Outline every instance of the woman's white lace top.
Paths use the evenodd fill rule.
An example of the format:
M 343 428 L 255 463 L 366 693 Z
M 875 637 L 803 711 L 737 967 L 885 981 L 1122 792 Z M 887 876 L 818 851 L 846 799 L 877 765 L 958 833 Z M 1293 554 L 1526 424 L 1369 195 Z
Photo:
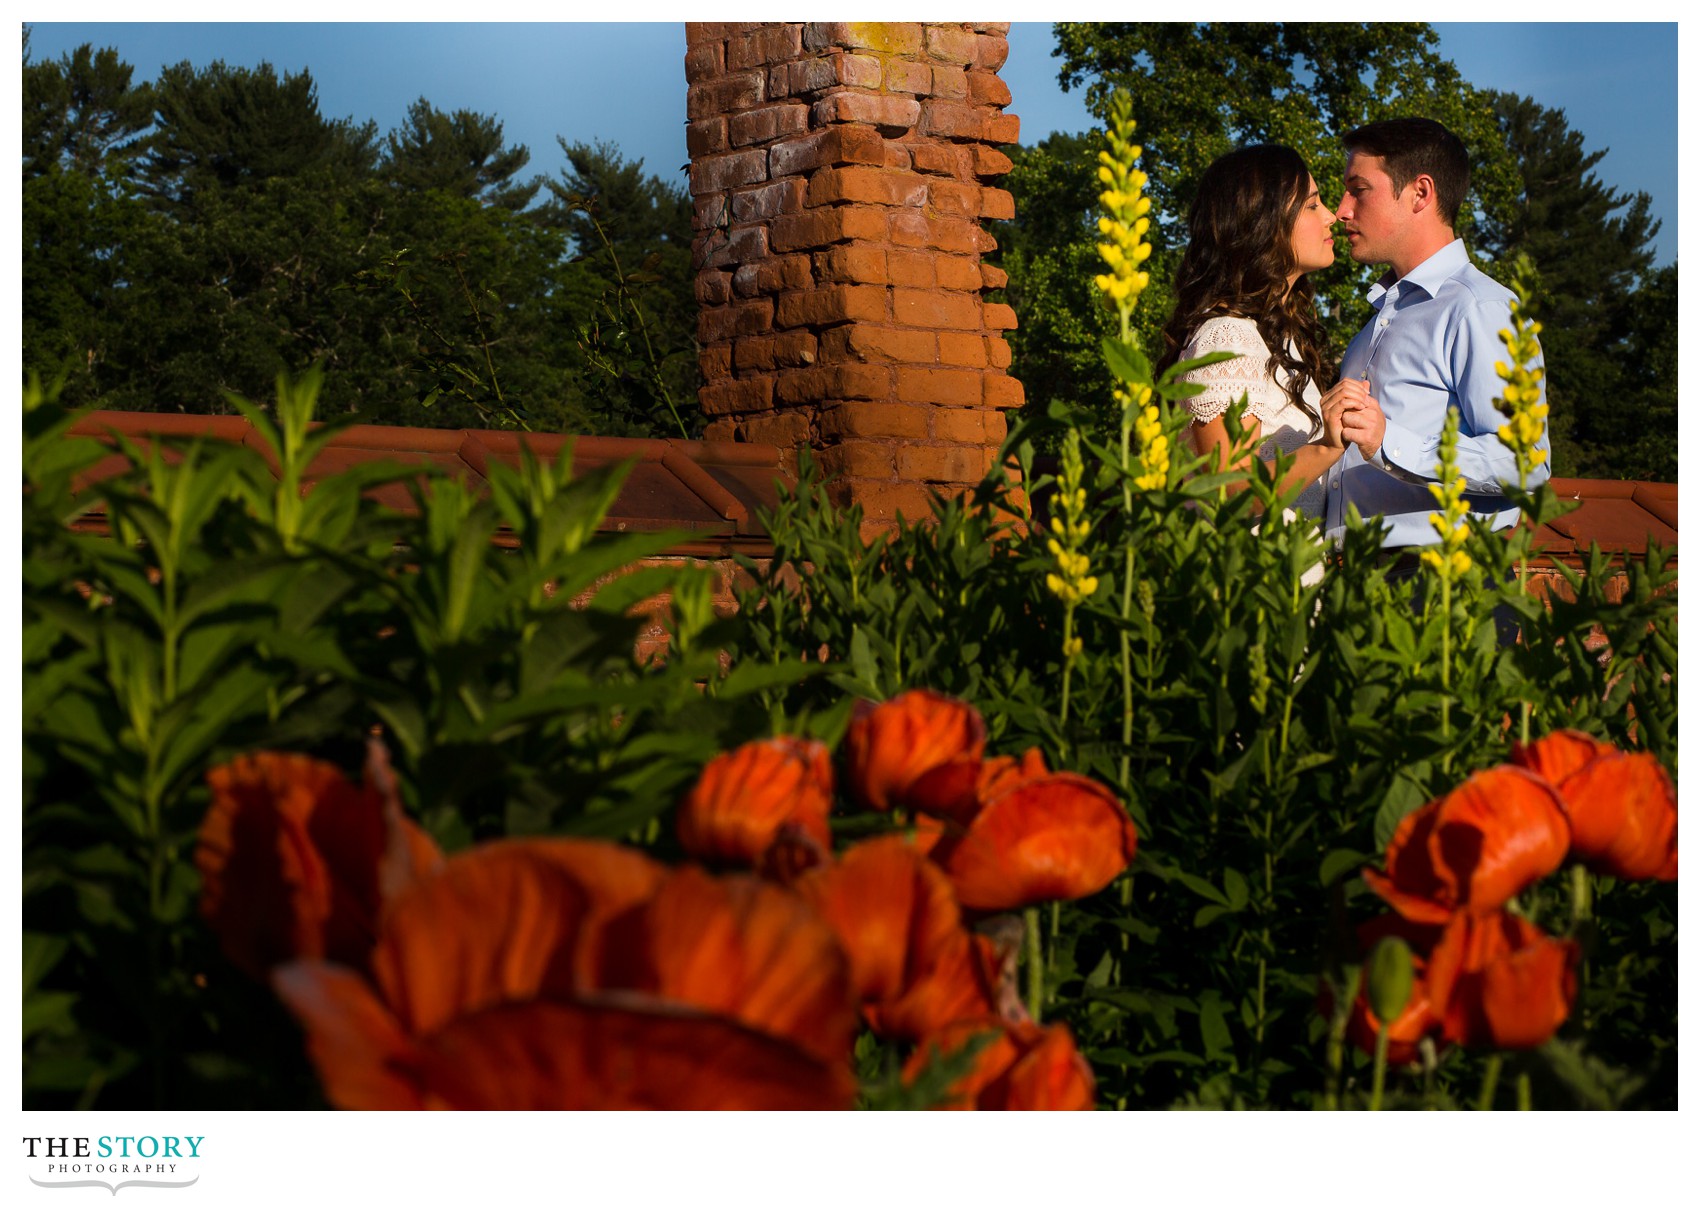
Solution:
M 1312 419 L 1290 401 L 1283 386 L 1287 380 L 1285 369 L 1271 362 L 1270 352 L 1252 319 L 1222 315 L 1202 322 L 1178 355 L 1183 361 L 1221 350 L 1241 355 L 1183 374 L 1182 380 L 1204 385 L 1205 391 L 1184 401 L 1195 420 L 1202 425 L 1221 415 L 1243 395 L 1248 399 L 1247 413 L 1260 423 L 1262 438 L 1257 455 L 1269 461 L 1278 449 L 1290 454 L 1310 441 Z M 1324 481 L 1320 478 L 1303 489 L 1293 506 L 1301 513 L 1320 520 L 1324 514 Z M 1319 411 L 1321 393 L 1315 381 L 1308 383 L 1302 398 Z

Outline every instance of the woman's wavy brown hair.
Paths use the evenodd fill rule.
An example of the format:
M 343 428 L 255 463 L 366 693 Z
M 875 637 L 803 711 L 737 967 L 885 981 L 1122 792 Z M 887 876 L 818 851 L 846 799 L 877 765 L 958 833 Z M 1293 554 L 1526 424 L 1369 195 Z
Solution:
M 1175 363 L 1194 330 L 1211 316 L 1232 315 L 1253 319 L 1275 362 L 1287 371 L 1286 391 L 1292 403 L 1312 419 L 1312 437 L 1320 430 L 1320 415 L 1302 399 L 1306 385 L 1314 381 L 1321 390 L 1330 385 L 1335 369 L 1327 351 L 1326 333 L 1317 315 L 1307 275 L 1299 277 L 1289 291 L 1288 276 L 1293 271 L 1292 232 L 1309 192 L 1310 175 L 1300 154 L 1283 145 L 1258 145 L 1239 149 L 1218 158 L 1205 170 L 1188 217 L 1189 241 L 1177 274 L 1177 307 L 1163 330 L 1165 350 L 1156 367 L 1159 373 Z

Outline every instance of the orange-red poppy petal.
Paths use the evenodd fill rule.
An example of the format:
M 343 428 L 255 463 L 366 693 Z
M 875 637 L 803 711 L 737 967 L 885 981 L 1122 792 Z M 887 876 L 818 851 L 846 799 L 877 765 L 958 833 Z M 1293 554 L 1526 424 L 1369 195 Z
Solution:
M 570 870 L 527 841 L 492 842 L 451 857 L 435 875 L 412 886 L 393 903 L 373 956 L 373 971 L 382 996 L 411 1036 L 427 1036 L 456 1018 L 506 1002 L 525 1001 L 537 995 L 554 970 L 556 982 L 569 981 L 576 962 L 575 950 L 594 914 L 594 896 Z
M 1649 753 L 1607 755 L 1574 772 L 1558 786 L 1572 829 L 1571 854 L 1597 870 L 1628 880 L 1676 879 L 1677 809 L 1675 789 L 1659 761 Z
M 829 750 L 818 741 L 780 737 L 747 743 L 710 761 L 680 805 L 676 822 L 679 841 L 687 852 L 706 861 L 756 864 L 785 824 L 800 829 L 824 847 L 831 844 L 829 817 L 833 795 L 833 778 Z
M 318 960 L 301 960 L 276 966 L 271 972 L 272 987 L 304 1028 L 308 1053 L 328 1101 L 336 1108 L 354 1110 L 416 1110 L 425 1107 L 423 1092 L 412 1073 L 418 1059 L 414 1043 L 371 985 L 359 974 L 343 966 Z
M 910 690 L 879 704 L 858 703 L 843 744 L 847 787 L 854 799 L 865 808 L 881 812 L 903 805 L 913 785 L 931 770 L 958 759 L 976 762 L 983 756 L 986 735 L 983 719 L 969 703 L 927 690 Z
M 1512 746 L 1512 762 L 1534 772 L 1556 787 L 1573 774 L 1597 760 L 1618 753 L 1615 746 L 1575 729 L 1560 729 L 1528 745 L 1514 742 Z
M 1073 900 L 1099 891 L 1125 870 L 1135 854 L 1138 834 L 1120 803 L 1103 785 L 1078 774 L 1058 773 L 1021 782 L 984 805 L 968 827 L 958 835 L 948 831 L 930 853 L 949 876 L 965 909 L 1002 911 L 1048 900 Z
M 1000 1004 L 999 989 L 1002 958 L 995 942 L 983 936 L 963 931 L 950 938 L 933 968 L 893 999 L 864 1006 L 864 1015 L 870 1029 L 883 1039 L 918 1041 L 961 1019 L 998 1019 Z
M 852 984 L 858 1000 L 879 1002 L 894 998 L 936 965 L 954 936 L 961 931 L 961 914 L 949 881 L 941 871 L 899 836 L 886 836 L 853 846 L 833 865 L 814 869 L 797 882 L 796 892 L 818 908 L 836 932 L 850 959 Z
M 650 902 L 612 922 L 603 941 L 602 986 L 651 994 L 735 1019 L 758 1031 L 791 1040 L 815 1056 L 829 1061 L 846 1053 L 856 1029 L 856 1009 L 851 990 L 848 959 L 833 929 L 821 914 L 794 893 L 748 876 L 715 878 L 695 867 L 672 871 Z
M 1090 1067 L 1078 1049 L 1067 1026 L 1057 1022 L 1022 1041 L 1020 1055 L 1001 1075 L 983 1089 L 977 1101 L 979 1110 L 1042 1111 L 1084 1111 L 1096 1108 L 1095 1083 Z
M 421 1046 L 418 1073 L 428 1105 L 452 1109 L 560 1110 L 775 1110 L 848 1109 L 856 1090 L 847 1055 L 832 1063 L 733 1021 L 690 1008 L 642 999 L 607 999 L 497 1007 L 457 1021 Z
M 1529 921 L 1508 913 L 1475 914 L 1460 913 L 1451 920 L 1429 957 L 1427 975 L 1430 998 L 1440 1016 L 1445 1037 L 1468 1047 L 1529 1048 L 1544 1043 L 1565 1020 L 1573 1006 L 1577 987 L 1575 969 L 1581 950 L 1574 940 L 1552 939 Z

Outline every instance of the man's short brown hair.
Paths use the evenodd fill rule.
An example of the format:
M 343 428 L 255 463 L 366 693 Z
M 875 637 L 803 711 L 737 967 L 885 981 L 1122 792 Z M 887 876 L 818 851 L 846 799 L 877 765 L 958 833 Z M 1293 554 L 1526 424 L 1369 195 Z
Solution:
M 1419 175 L 1428 174 L 1435 184 L 1439 215 L 1448 227 L 1455 226 L 1457 216 L 1469 189 L 1471 175 L 1467 153 L 1462 141 L 1439 122 L 1425 118 L 1401 118 L 1368 123 L 1347 133 L 1342 140 L 1347 153 L 1359 152 L 1380 158 L 1396 195 Z

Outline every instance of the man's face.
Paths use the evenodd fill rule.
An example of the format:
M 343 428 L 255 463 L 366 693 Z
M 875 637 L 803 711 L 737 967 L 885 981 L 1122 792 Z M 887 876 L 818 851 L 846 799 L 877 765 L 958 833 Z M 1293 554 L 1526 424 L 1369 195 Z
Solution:
M 1403 190 L 1397 195 L 1380 157 L 1361 152 L 1351 152 L 1346 162 L 1344 192 L 1337 210 L 1338 220 L 1344 230 L 1353 260 L 1364 264 L 1394 262 L 1403 246 L 1412 215 L 1402 201 Z

